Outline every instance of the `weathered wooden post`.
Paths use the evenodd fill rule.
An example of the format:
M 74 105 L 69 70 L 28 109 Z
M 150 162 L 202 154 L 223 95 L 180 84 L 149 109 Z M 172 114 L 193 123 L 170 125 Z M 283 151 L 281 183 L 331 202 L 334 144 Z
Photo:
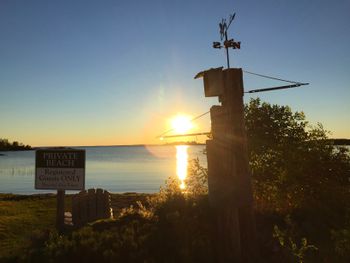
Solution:
M 196 77 L 204 77 L 204 88 L 206 97 L 218 96 L 222 106 L 213 106 L 210 111 L 212 126 L 212 140 L 207 141 L 208 178 L 209 198 L 214 214 L 214 225 L 213 236 L 218 262 L 256 262 L 256 235 L 253 211 L 252 209 L 253 201 L 251 182 L 248 163 L 246 139 L 244 121 L 243 88 L 242 69 L 226 69 L 218 68 L 198 73 Z
M 95 189 L 91 188 L 93 189 L 88 189 L 88 202 L 87 200 L 88 208 L 88 221 L 91 221 L 89 222 L 96 220 L 97 217 L 96 216 L 97 211 L 96 202 L 96 194 Z
M 72 221 L 74 226 L 78 226 L 81 225 L 82 220 L 81 217 L 81 197 L 80 192 L 79 194 L 73 195 L 72 198 Z
M 104 194 L 103 189 L 99 188 L 96 191 L 96 198 L 97 214 L 97 218 L 104 218 L 105 214 L 105 209 Z
M 64 203 L 65 199 L 65 190 L 57 190 L 57 198 L 56 196 L 57 201 L 56 218 L 56 227 L 59 232 L 62 232 L 64 229 L 64 219 L 65 207 Z
M 86 224 L 84 223 L 88 222 L 88 217 L 89 213 L 88 208 L 88 191 L 86 190 L 79 192 L 80 200 L 80 214 L 81 224 Z
M 96 192 L 97 211 L 97 217 L 100 218 L 109 218 L 111 217 L 110 202 L 110 197 L 108 191 L 101 189 L 97 189 Z

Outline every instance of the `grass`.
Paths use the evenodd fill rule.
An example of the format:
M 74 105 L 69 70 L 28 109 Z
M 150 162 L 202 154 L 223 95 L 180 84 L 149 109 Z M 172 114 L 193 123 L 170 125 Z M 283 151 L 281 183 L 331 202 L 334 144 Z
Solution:
M 56 217 L 56 196 L 52 194 L 36 195 L 22 195 L 0 194 L 0 259 L 15 254 L 20 253 L 23 248 L 27 247 L 33 235 L 38 232 L 48 230 L 54 230 Z M 128 207 L 131 205 L 136 205 L 137 200 L 143 201 L 150 195 L 145 194 L 129 193 L 124 194 L 111 194 L 111 205 L 115 215 L 120 212 L 122 208 Z M 65 211 L 71 211 L 71 195 L 66 195 L 65 204 Z
M 9 195 L 0 194 L 0 257 L 7 256 L 12 253 L 18 253 L 23 247 L 27 245 L 33 232 L 38 230 L 53 229 L 55 222 L 55 216 L 56 198 L 52 195 L 38 196 L 40 195 L 32 196 L 23 196 Z

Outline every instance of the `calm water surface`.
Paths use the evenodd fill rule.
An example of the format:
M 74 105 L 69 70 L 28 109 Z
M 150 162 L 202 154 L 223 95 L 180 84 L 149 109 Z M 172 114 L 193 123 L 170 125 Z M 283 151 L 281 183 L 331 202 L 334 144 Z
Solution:
M 185 187 L 183 181 L 186 176 L 189 161 L 198 157 L 202 165 L 206 166 L 206 157 L 203 153 L 205 146 L 201 145 L 193 146 L 126 146 L 104 147 L 85 147 L 80 149 L 86 149 L 86 189 L 91 188 L 102 188 L 112 192 L 140 192 L 149 193 L 159 191 L 159 187 L 164 185 L 166 179 L 170 176 L 178 176 L 182 182 L 181 187 Z M 48 190 L 34 190 L 35 156 L 35 151 L 22 151 L 20 152 L 1 152 L 0 161 L 0 193 L 32 194 L 36 193 L 51 192 Z

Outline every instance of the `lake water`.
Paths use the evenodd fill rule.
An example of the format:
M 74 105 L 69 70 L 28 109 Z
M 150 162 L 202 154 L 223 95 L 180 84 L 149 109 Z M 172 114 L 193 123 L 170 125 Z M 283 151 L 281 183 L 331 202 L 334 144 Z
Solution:
M 206 167 L 206 157 L 203 153 L 205 146 L 201 145 L 192 145 L 190 146 L 128 146 L 94 147 L 83 147 L 79 149 L 86 149 L 86 189 L 93 188 L 102 188 L 112 192 L 136 192 L 151 193 L 159 191 L 160 186 L 164 186 L 166 179 L 170 176 L 178 176 L 182 181 L 186 176 L 187 166 L 189 161 L 198 157 L 202 165 Z M 0 193 L 28 194 L 53 192 L 48 190 L 34 190 L 34 184 L 35 162 L 35 151 L 21 151 L 17 152 L 0 152 L 0 189 Z

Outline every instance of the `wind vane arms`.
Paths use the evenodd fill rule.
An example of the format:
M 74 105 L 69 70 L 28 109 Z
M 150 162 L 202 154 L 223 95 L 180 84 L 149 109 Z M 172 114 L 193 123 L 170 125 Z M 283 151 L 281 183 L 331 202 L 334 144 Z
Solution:
M 230 48 L 236 49 L 240 49 L 240 46 L 241 42 L 234 42 L 234 39 L 229 40 L 225 41 L 224 42 L 223 46 L 222 47 L 220 42 L 213 42 L 213 48 L 217 48 L 219 49 L 223 48 L 223 47 L 227 49 Z
M 269 91 L 284 89 L 293 88 L 302 86 L 307 85 L 309 85 L 309 83 L 297 83 L 295 84 L 282 86 L 266 88 L 258 89 L 256 89 L 244 92 L 245 93 L 253 93 Z
M 221 41 L 225 40 L 224 41 L 222 46 L 221 42 L 213 42 L 213 48 L 219 49 L 224 48 L 226 49 L 227 67 L 230 68 L 229 58 L 229 54 L 228 49 L 231 48 L 236 49 L 240 49 L 240 46 L 241 42 L 237 42 L 233 40 L 235 39 L 228 39 L 227 32 L 231 24 L 235 17 L 235 12 L 232 16 L 231 14 L 229 20 L 228 24 L 226 23 L 226 19 L 222 19 L 221 23 L 219 23 L 220 33 L 220 37 Z

